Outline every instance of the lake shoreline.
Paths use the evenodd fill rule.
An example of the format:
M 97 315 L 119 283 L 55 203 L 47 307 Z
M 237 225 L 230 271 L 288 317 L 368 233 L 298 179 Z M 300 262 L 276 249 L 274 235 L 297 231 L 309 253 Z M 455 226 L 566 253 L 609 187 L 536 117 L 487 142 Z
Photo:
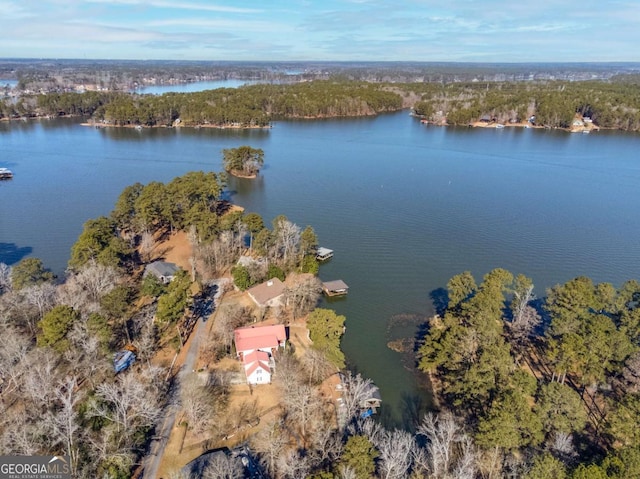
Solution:
M 638 133 L 634 131 L 615 128 L 609 128 L 591 124 L 583 126 L 574 126 L 565 128 L 557 127 L 550 127 L 543 125 L 535 125 L 528 122 L 506 123 L 475 121 L 465 125 L 453 125 L 443 121 L 428 121 L 422 116 L 410 113 L 411 117 L 420 120 L 420 123 L 428 126 L 449 127 L 459 127 L 497 129 L 510 128 L 543 129 L 573 133 L 588 133 L 602 131 L 616 131 L 624 133 Z M 171 125 L 119 125 L 90 121 L 86 121 L 79 124 L 85 127 L 93 127 L 97 129 L 107 128 L 142 129 L 163 129 L 182 128 L 223 130 L 227 129 L 234 130 L 269 130 L 275 127 L 272 122 L 265 126 L 221 125 L 202 124 L 192 125 L 179 124 Z M 391 114 L 406 110 L 411 108 L 404 108 L 400 110 L 353 116 L 321 116 L 309 117 L 303 116 L 283 118 L 279 121 L 294 121 L 298 120 L 305 121 L 364 118 L 378 117 L 385 114 Z M 70 114 L 71 115 L 40 115 L 25 117 L 0 118 L 0 122 L 27 122 L 31 120 L 53 120 L 65 118 L 82 118 L 87 116 Z
M 203 128 L 218 129 L 234 129 L 241 130 L 264 129 L 271 129 L 273 125 L 261 126 L 250 126 L 228 125 L 223 126 L 217 125 L 182 125 L 182 124 L 167 126 L 169 125 L 154 125 L 150 126 L 144 125 L 120 125 L 86 122 L 84 122 L 79 125 L 87 127 L 93 127 L 97 129 L 106 128 L 144 129 L 149 129 L 164 128 L 168 129 L 175 128 L 186 128 L 199 129 Z

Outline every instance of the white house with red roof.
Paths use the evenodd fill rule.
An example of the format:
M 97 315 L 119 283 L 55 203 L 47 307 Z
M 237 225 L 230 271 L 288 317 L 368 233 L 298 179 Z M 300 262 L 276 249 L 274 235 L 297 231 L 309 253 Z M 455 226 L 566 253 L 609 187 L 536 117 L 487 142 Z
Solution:
M 271 372 L 269 355 L 265 352 L 261 351 L 255 351 L 244 356 L 243 361 L 244 368 L 248 384 L 254 384 L 252 385 L 263 384 L 269 384 L 271 381 Z
M 259 326 L 239 328 L 234 331 L 234 339 L 237 355 L 240 360 L 243 364 L 247 378 L 247 382 L 251 384 L 263 384 L 270 383 L 271 375 L 271 370 L 275 365 L 273 357 L 279 348 L 284 348 L 286 344 L 286 331 L 284 325 L 280 324 L 279 325 Z

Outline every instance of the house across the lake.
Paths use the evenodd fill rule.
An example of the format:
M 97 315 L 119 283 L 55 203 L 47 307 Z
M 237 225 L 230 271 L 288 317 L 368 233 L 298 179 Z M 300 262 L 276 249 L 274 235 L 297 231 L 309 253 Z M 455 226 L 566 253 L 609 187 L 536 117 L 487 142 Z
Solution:
M 148 264 L 145 269 L 144 275 L 145 277 L 149 274 L 151 274 L 157 278 L 165 284 L 170 283 L 173 279 L 175 275 L 180 268 L 176 264 L 160 261 L 155 261 L 155 262 Z

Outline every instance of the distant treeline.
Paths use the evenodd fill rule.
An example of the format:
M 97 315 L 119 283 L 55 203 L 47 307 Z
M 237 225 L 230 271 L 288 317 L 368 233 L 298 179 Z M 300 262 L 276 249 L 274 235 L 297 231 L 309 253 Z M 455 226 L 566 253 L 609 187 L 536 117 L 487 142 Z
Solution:
M 596 81 L 570 82 L 549 82 L 537 83 L 511 82 L 489 83 L 481 82 L 440 85 L 432 83 L 402 85 L 404 90 L 422 94 L 421 100 L 414 105 L 415 113 L 430 120 L 437 120 L 445 116 L 448 124 L 465 125 L 483 118 L 504 123 L 525 121 L 534 115 L 536 124 L 556 128 L 565 128 L 570 127 L 576 113 L 589 117 L 600 127 L 634 131 L 640 130 L 640 83 L 637 76 L 619 76 L 619 81 L 611 82 Z
M 20 98 L 17 102 L 0 99 L 0 118 L 51 115 L 88 115 L 98 121 L 121 126 L 132 125 L 155 126 L 172 125 L 178 118 L 183 126 L 207 125 L 218 126 L 259 127 L 268 125 L 270 121 L 288 118 L 319 118 L 373 115 L 412 106 L 416 114 L 430 120 L 456 125 L 465 125 L 483 118 L 504 123 L 525 121 L 535 115 L 535 124 L 556 128 L 568 128 L 576 114 L 590 117 L 597 126 L 631 131 L 640 130 L 640 83 L 635 75 L 618 76 L 615 81 L 481 82 L 457 83 L 376 83 L 345 81 L 317 81 L 278 85 L 260 84 L 233 89 L 221 89 L 190 93 L 170 93 L 159 96 L 109 92 L 59 93 Z
M 103 92 L 50 94 L 37 96 L 37 104 L 31 105 L 31 114 L 58 116 L 72 114 L 91 115 L 96 120 L 118 125 L 141 125 L 148 126 L 171 125 L 179 118 L 182 125 L 246 126 L 267 126 L 272 119 L 289 118 L 312 118 L 373 115 L 386 111 L 395 111 L 402 108 L 402 99 L 398 94 L 386 91 L 384 85 L 356 82 L 337 83 L 325 81 L 286 85 L 260 84 L 234 89 L 223 88 L 192 93 L 169 93 L 161 96 Z M 17 116 L 13 106 L 6 103 L 0 106 L 0 114 L 4 117 Z

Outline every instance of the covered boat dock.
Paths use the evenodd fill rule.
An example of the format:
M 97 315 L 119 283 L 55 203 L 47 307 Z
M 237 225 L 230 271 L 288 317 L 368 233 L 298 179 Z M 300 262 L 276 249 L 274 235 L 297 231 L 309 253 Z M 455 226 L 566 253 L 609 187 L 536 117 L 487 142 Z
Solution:
M 330 249 L 323 247 L 319 247 L 316 253 L 316 259 L 319 261 L 325 261 L 333 257 L 334 251 Z
M 332 281 L 323 282 L 322 285 L 323 292 L 328 296 L 335 296 L 346 295 L 348 292 L 348 285 L 344 281 L 340 280 L 334 280 Z

